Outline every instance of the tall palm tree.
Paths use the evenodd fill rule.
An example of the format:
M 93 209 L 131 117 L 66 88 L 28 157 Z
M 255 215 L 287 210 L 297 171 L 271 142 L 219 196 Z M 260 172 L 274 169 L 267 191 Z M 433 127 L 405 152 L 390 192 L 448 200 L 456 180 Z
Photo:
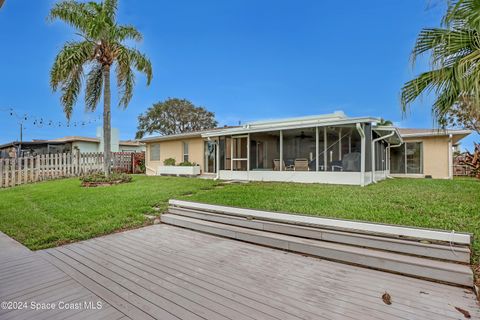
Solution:
M 133 68 L 146 75 L 148 86 L 152 78 L 152 67 L 148 58 L 136 49 L 123 44 L 126 40 L 141 41 L 142 36 L 133 26 L 116 24 L 117 0 L 106 0 L 100 3 L 92 2 L 82 3 L 71 0 L 67 0 L 55 4 L 50 13 L 49 18 L 52 21 L 57 19 L 62 20 L 74 28 L 80 40 L 67 42 L 56 57 L 50 73 L 50 83 L 53 90 L 60 89 L 61 95 L 60 100 L 67 119 L 71 118 L 72 111 L 81 90 L 83 80 L 86 72 L 85 107 L 87 111 L 95 111 L 103 93 L 103 129 L 104 151 L 104 171 L 107 176 L 110 172 L 111 154 L 111 100 L 110 75 L 112 67 L 115 66 L 116 80 L 118 89 L 120 93 L 119 107 L 126 108 L 132 98 L 135 79 Z
M 426 28 L 421 31 L 412 52 L 412 66 L 418 57 L 426 53 L 430 54 L 431 70 L 420 74 L 419 76 L 405 83 L 401 91 L 401 103 L 402 109 L 405 113 L 411 104 L 424 93 L 434 93 L 436 97 L 432 107 L 433 113 L 440 125 L 446 125 L 453 109 L 465 105 L 474 106 L 478 109 L 480 105 L 480 0 L 454 0 L 448 2 L 448 7 L 440 28 Z

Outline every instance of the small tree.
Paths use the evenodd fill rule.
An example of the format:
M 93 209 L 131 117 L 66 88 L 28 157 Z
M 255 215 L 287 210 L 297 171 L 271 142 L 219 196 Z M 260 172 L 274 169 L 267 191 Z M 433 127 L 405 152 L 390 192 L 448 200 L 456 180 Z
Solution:
M 197 107 L 189 101 L 185 99 L 170 98 L 165 101 L 157 103 L 148 109 L 145 113 L 140 115 L 138 119 L 139 122 L 136 137 L 137 139 L 141 138 L 146 134 L 158 133 L 164 135 L 177 134 L 214 128 L 218 124 L 213 113 L 208 111 L 202 107 Z
M 51 87 L 55 91 L 59 88 L 62 94 L 60 101 L 67 119 L 70 119 L 73 108 L 81 91 L 82 81 L 85 77 L 85 68 L 89 70 L 86 79 L 85 102 L 87 111 L 94 111 L 102 96 L 103 89 L 103 105 L 104 171 L 107 176 L 110 172 L 111 154 L 111 102 L 110 75 L 112 66 L 115 66 L 117 85 L 121 95 L 118 106 L 126 108 L 132 98 L 135 79 L 133 68 L 145 74 L 148 86 L 152 78 L 152 68 L 149 59 L 136 49 L 128 47 L 123 44 L 126 40 L 141 41 L 142 35 L 131 25 L 118 25 L 116 20 L 117 8 L 117 0 L 106 0 L 100 3 L 92 2 L 77 2 L 73 0 L 67 0 L 55 4 L 50 13 L 50 20 L 60 19 L 76 29 L 81 40 L 67 42 L 56 56 L 50 75 Z

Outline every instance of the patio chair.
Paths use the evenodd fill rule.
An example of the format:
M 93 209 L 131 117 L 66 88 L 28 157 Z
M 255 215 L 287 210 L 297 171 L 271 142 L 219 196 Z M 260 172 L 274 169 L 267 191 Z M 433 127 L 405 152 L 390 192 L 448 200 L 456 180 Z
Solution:
M 310 170 L 308 164 L 309 164 L 308 159 L 295 159 L 294 164 L 294 171 L 308 171 Z
M 275 171 L 279 171 L 281 170 L 280 167 L 280 160 L 278 159 L 274 159 L 273 162 L 274 167 L 273 170 Z M 284 170 L 285 168 L 285 163 L 283 160 L 282 170 Z

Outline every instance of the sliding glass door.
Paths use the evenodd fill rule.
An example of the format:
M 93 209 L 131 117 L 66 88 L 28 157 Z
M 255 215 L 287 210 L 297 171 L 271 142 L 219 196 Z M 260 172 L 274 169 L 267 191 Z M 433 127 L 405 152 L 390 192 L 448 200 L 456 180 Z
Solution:
M 423 174 L 423 147 L 422 142 L 408 142 L 397 148 L 391 148 L 390 153 L 390 172 L 394 174 Z

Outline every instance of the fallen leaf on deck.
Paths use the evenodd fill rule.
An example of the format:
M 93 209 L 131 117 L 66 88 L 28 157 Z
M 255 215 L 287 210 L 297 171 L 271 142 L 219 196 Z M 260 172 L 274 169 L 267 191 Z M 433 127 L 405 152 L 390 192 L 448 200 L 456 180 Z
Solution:
M 470 319 L 471 317 L 470 313 L 467 311 L 461 308 L 457 307 L 455 307 L 456 310 L 463 314 L 465 318 Z
M 382 299 L 385 304 L 390 305 L 392 304 L 391 300 L 391 296 L 386 292 L 382 295 Z

